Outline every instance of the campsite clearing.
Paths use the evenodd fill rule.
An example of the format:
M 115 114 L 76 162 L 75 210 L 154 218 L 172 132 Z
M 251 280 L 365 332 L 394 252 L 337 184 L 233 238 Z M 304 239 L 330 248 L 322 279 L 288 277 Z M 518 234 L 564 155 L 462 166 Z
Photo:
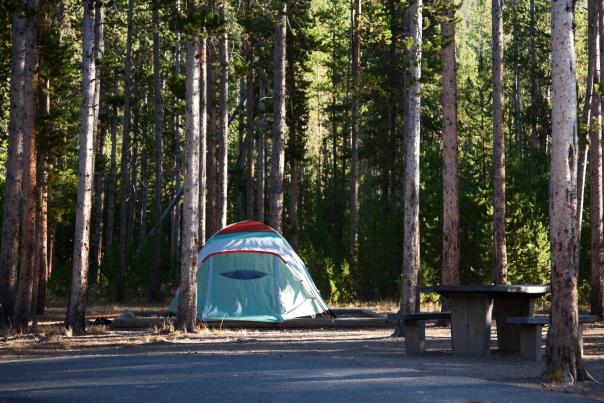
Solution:
M 276 401 L 348 401 L 352 398 L 378 400 L 406 395 L 412 401 L 483 400 L 494 401 L 525 400 L 581 401 L 604 396 L 604 385 L 586 384 L 576 388 L 560 389 L 543 384 L 539 376 L 543 368 L 541 363 L 523 361 L 516 355 L 493 352 L 489 357 L 460 357 L 451 353 L 450 329 L 428 326 L 426 333 L 427 354 L 417 356 L 404 354 L 404 339 L 390 338 L 390 329 L 328 330 L 238 330 L 202 328 L 198 334 L 181 334 L 167 327 L 143 331 L 114 331 L 102 326 L 91 327 L 89 336 L 71 337 L 45 321 L 38 336 L 13 336 L 0 339 L 0 395 L 4 398 L 62 401 L 105 401 L 118 395 L 123 400 L 150 400 L 165 401 L 181 397 L 186 401 L 201 396 L 223 400 Z M 587 367 L 597 379 L 604 380 L 604 324 L 586 326 L 585 349 Z M 494 333 L 491 347 L 496 348 Z

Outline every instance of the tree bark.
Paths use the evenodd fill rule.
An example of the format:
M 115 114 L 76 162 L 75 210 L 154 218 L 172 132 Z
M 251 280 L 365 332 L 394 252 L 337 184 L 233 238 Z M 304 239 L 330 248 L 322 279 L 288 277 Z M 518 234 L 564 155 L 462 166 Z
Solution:
M 419 241 L 420 229 L 419 215 L 420 151 L 420 115 L 421 101 L 420 90 L 422 47 L 422 0 L 415 0 L 410 4 L 408 12 L 409 35 L 412 41 L 411 46 L 408 50 L 409 62 L 409 81 L 406 87 L 406 114 L 404 138 L 405 147 L 404 184 L 404 230 L 402 285 L 402 293 L 400 305 L 400 311 L 405 313 L 414 312 L 419 309 L 416 302 L 416 291 L 420 262 L 420 245 Z
M 207 112 L 208 116 L 207 129 L 208 136 L 207 139 L 207 151 L 206 166 L 207 180 L 206 209 L 207 224 L 206 232 L 208 238 L 215 232 L 217 224 L 216 207 L 217 178 L 216 165 L 216 144 L 217 140 L 216 129 L 217 114 L 216 101 L 216 70 L 214 64 L 216 53 L 215 47 L 212 46 L 210 41 L 206 42 L 207 50 L 207 92 L 208 108 Z
M 195 37 L 186 41 L 186 101 L 185 124 L 185 170 L 184 193 L 183 222 L 183 232 L 181 258 L 181 276 L 179 296 L 176 320 L 176 327 L 187 332 L 194 332 L 195 328 L 197 308 L 197 274 L 198 230 L 199 223 L 198 218 L 199 188 L 199 152 L 200 148 L 199 141 L 199 65 L 196 59 L 199 51 L 199 39 Z
M 205 243 L 206 239 L 206 193 L 207 181 L 206 177 L 207 161 L 207 105 L 208 101 L 207 96 L 207 41 L 205 37 L 200 38 L 199 57 L 199 90 L 200 94 L 199 101 L 200 127 L 199 125 L 199 181 L 200 185 L 199 194 L 199 243 L 198 247 L 202 247 Z
M 131 111 L 130 100 L 132 84 L 132 32 L 134 0 L 129 0 L 129 4 L 127 24 L 126 52 L 125 69 L 124 104 L 124 113 L 123 134 L 121 159 L 120 198 L 119 231 L 118 274 L 117 285 L 117 294 L 118 300 L 123 301 L 125 293 L 126 250 L 127 238 L 128 206 L 128 197 L 130 193 L 129 173 L 130 135 L 130 117 Z
M 49 273 L 48 270 L 48 182 L 47 157 L 44 153 L 40 153 L 39 157 L 38 172 L 38 217 L 36 226 L 36 230 L 38 238 L 37 254 L 36 259 L 38 279 L 37 293 L 35 311 L 38 315 L 43 315 L 45 312 L 47 292 L 47 285 Z
M 16 292 L 20 226 L 19 215 L 22 191 L 22 179 L 23 139 L 25 131 L 24 122 L 25 105 L 24 90 L 26 78 L 25 59 L 27 38 L 26 31 L 26 21 L 24 17 L 27 1 L 23 0 L 21 5 L 22 9 L 13 12 L 12 40 L 12 70 L 11 74 L 8 152 L 6 163 L 6 176 L 4 190 L 4 202 L 2 226 L 2 239 L 0 245 L 0 279 L 0 304 L 2 308 L 0 315 L 0 326 L 11 324 L 13 316 Z
M 555 1 L 552 4 L 552 128 L 550 190 L 550 201 L 549 206 L 552 279 L 551 322 L 546 343 L 545 377 L 553 380 L 574 383 L 584 375 L 583 370 L 578 330 L 578 295 L 577 291 L 579 256 L 579 245 L 576 216 L 577 212 L 577 133 L 576 62 L 573 26 L 573 9 L 567 2 Z
M 106 130 L 104 126 L 100 132 L 100 136 L 94 136 L 96 144 L 95 149 L 95 158 L 96 162 L 95 173 L 95 181 L 94 188 L 95 198 L 93 206 L 94 212 L 94 220 L 95 226 L 93 235 L 93 239 L 91 243 L 91 271 L 97 283 L 100 278 L 101 267 L 103 252 L 103 236 L 104 222 L 103 218 L 105 194 L 104 179 L 105 174 L 104 169 L 105 165 L 104 148 Z M 95 91 L 100 90 L 100 88 L 96 88 Z M 98 79 L 101 77 L 97 75 Z
M 257 172 L 256 176 L 257 180 L 257 217 L 258 221 L 263 222 L 265 221 L 265 154 L 266 149 L 265 138 L 265 105 L 264 101 L 265 95 L 265 89 L 263 80 L 259 77 L 259 114 L 257 132 Z
M 455 5 L 450 0 L 441 24 L 441 30 L 444 44 L 441 53 L 441 59 L 443 66 L 443 171 L 443 243 L 442 284 L 459 284 L 460 245 L 459 236 L 459 190 L 458 167 L 458 140 L 457 117 L 457 95 L 455 23 Z
M 174 173 L 175 189 L 175 194 L 179 194 L 181 190 L 181 159 L 180 155 L 181 151 L 180 118 L 178 110 L 176 110 L 175 113 L 174 129 L 175 153 L 175 169 Z M 170 253 L 172 257 L 178 257 L 179 253 L 180 239 L 180 223 L 181 211 L 180 204 L 177 204 L 172 211 L 170 242 Z M 175 72 L 178 76 L 180 73 L 180 34 L 177 30 L 176 35 L 176 41 L 174 54 L 175 62 Z
M 270 206 L 269 225 L 281 234 L 282 230 L 284 189 L 284 173 L 285 157 L 284 153 L 285 133 L 285 95 L 286 41 L 286 2 L 281 2 L 281 6 L 274 25 L 275 29 L 273 101 L 273 136 L 271 166 L 271 177 L 272 175 Z
M 117 122 L 118 118 L 117 111 L 117 105 L 114 104 L 112 108 L 112 121 L 110 130 L 111 142 L 110 165 L 109 179 L 106 192 L 107 196 L 107 224 L 105 234 L 105 241 L 107 250 L 110 250 L 113 244 L 115 208 L 115 197 L 116 175 L 117 134 Z M 114 75 L 114 87 L 113 94 L 117 95 L 117 72 Z M 101 272 L 97 271 L 97 277 Z
M 249 65 L 250 65 L 246 81 L 246 134 L 249 144 L 246 150 L 246 220 L 254 220 L 254 172 L 255 168 L 254 163 L 254 151 L 255 113 L 254 106 L 255 100 L 253 70 L 252 66 L 253 60 L 253 52 L 251 43 L 248 39 L 246 43 L 246 52 Z
M 537 118 L 538 96 L 538 82 L 536 68 L 537 63 L 536 60 L 536 30 L 535 7 L 535 0 L 529 0 L 529 20 L 530 26 L 529 31 L 530 43 L 529 47 L 530 61 L 530 88 L 531 104 L 529 110 L 529 121 L 531 126 L 530 141 L 531 150 L 534 152 L 537 148 L 539 144 L 539 138 L 537 130 Z
M 506 241 L 505 182 L 505 146 L 503 112 L 504 105 L 503 86 L 503 27 L 502 0 L 492 0 L 492 24 L 493 46 L 492 58 L 493 84 L 493 161 L 494 175 L 493 182 L 494 190 L 493 215 L 494 237 L 495 269 L 495 284 L 507 284 L 507 262 Z
M 27 0 L 26 6 L 25 29 L 25 44 L 23 94 L 22 124 L 23 136 L 23 156 L 22 161 L 23 179 L 23 208 L 21 220 L 21 231 L 20 270 L 13 322 L 15 328 L 22 330 L 26 329 L 30 318 L 33 294 L 34 277 L 36 272 L 35 261 L 36 240 L 35 233 L 36 211 L 36 133 L 35 120 L 36 116 L 37 74 L 38 57 L 37 44 L 38 31 L 36 18 L 34 11 L 38 4 L 38 0 Z
M 350 251 L 351 265 L 355 272 L 358 268 L 358 218 L 359 214 L 358 201 L 359 180 L 358 177 L 358 148 L 359 126 L 359 103 L 360 81 L 360 29 L 361 7 L 361 0 L 354 0 L 353 34 L 352 41 L 352 69 L 353 87 L 352 110 L 351 176 L 351 196 Z
M 95 75 L 96 65 L 94 45 L 95 41 L 95 31 L 94 27 L 95 11 L 92 0 L 84 0 L 83 35 L 83 55 L 82 59 L 83 85 L 81 113 L 80 118 L 81 124 L 80 135 L 78 189 L 77 197 L 72 280 L 70 301 L 68 313 L 67 324 L 75 334 L 82 334 L 85 330 L 85 320 L 86 300 L 88 288 L 88 272 L 90 227 L 92 204 L 92 193 L 94 169 L 94 133 L 96 92 L 97 87 L 95 83 L 100 78 Z
M 219 48 L 221 72 L 220 86 L 219 125 L 217 164 L 217 171 L 218 177 L 216 195 L 216 230 L 220 230 L 226 226 L 227 222 L 228 186 L 228 119 L 228 69 L 229 65 L 228 56 L 228 37 L 226 31 L 220 39 Z
M 161 93 L 162 83 L 160 56 L 160 45 L 159 18 L 158 5 L 153 5 L 152 15 L 154 27 L 153 40 L 153 63 L 154 85 L 154 126 L 155 148 L 155 182 L 153 200 L 153 222 L 157 223 L 161 217 L 162 187 L 162 179 L 163 175 L 162 168 L 163 144 L 162 134 L 163 114 L 163 110 Z M 154 259 L 152 263 L 149 287 L 149 300 L 155 300 L 159 295 L 159 290 L 161 263 L 161 226 L 159 226 L 154 235 L 153 240 Z

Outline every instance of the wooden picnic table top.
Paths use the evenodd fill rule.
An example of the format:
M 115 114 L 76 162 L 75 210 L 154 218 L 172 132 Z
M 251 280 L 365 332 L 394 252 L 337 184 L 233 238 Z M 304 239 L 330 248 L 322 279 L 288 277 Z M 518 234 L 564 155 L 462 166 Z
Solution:
M 417 287 L 417 292 L 435 292 L 443 294 L 452 293 L 477 293 L 498 294 L 511 295 L 515 294 L 524 295 L 529 295 L 537 297 L 544 295 L 550 292 L 550 285 L 436 285 L 434 286 L 421 286 Z

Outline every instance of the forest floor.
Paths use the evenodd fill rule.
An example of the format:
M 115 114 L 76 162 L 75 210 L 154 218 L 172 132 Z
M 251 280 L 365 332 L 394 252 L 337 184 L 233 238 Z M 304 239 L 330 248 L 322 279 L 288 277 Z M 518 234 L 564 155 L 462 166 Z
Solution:
M 493 333 L 493 349 L 489 357 L 462 357 L 451 354 L 450 328 L 429 326 L 426 331 L 427 353 L 419 356 L 405 355 L 403 339 L 389 337 L 393 329 L 299 330 L 238 330 L 201 328 L 198 334 L 182 334 L 168 327 L 134 331 L 116 331 L 102 326 L 89 326 L 89 335 L 75 337 L 59 326 L 65 311 L 50 308 L 48 314 L 41 318 L 37 334 L 0 336 L 0 402 L 17 401 L 105 401 L 116 397 L 128 401 L 168 401 L 176 399 L 195 400 L 202 394 L 210 400 L 227 401 L 334 401 L 399 399 L 403 396 L 412 401 L 535 401 L 540 400 L 565 401 L 604 400 L 604 384 L 587 383 L 576 387 L 559 387 L 544 383 L 540 377 L 544 364 L 522 361 L 516 355 L 497 352 Z M 584 337 L 586 367 L 595 378 L 604 383 L 604 323 L 586 326 Z M 110 317 L 126 309 L 122 306 L 92 309 L 89 320 L 99 316 Z

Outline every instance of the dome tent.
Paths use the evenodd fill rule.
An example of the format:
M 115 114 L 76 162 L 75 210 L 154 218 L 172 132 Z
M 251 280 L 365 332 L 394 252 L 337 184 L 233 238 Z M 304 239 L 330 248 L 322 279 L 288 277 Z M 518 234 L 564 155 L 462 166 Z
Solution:
M 197 320 L 202 321 L 235 321 L 282 322 L 289 319 L 321 314 L 329 310 L 314 283 L 305 265 L 286 240 L 271 227 L 255 221 L 244 221 L 227 226 L 213 235 L 199 252 L 197 280 L 198 290 L 198 305 Z M 176 312 L 178 292 L 170 305 L 169 311 Z

